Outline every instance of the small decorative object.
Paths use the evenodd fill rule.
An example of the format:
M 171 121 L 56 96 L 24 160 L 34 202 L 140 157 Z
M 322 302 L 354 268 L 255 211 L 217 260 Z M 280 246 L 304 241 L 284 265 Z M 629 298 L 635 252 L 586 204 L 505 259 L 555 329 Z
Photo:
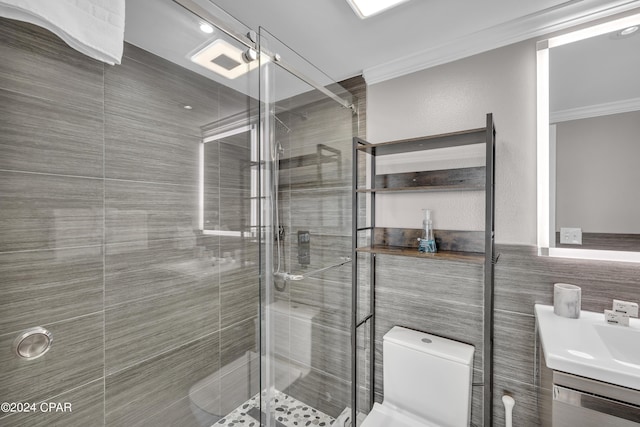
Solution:
M 419 240 L 419 244 L 418 248 L 419 252 L 428 253 L 436 253 L 437 251 L 436 244 L 433 231 L 433 227 L 431 217 L 431 211 L 428 209 L 423 209 L 424 217 L 423 221 L 422 238 L 418 239 Z
M 560 283 L 556 283 L 554 286 L 554 313 L 559 316 L 574 319 L 580 318 L 581 304 L 581 288 L 572 284 Z

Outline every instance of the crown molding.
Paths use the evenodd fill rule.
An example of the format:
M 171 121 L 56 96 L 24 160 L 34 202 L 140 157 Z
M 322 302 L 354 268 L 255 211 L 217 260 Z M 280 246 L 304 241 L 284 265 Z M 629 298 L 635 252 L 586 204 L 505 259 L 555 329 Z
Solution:
M 640 98 L 633 98 L 630 99 L 599 104 L 594 105 L 563 110 L 550 113 L 550 124 L 561 122 L 615 114 L 623 113 L 640 110 Z
M 620 0 L 616 1 L 590 0 L 571 0 L 554 7 L 542 10 L 474 33 L 469 34 L 432 48 L 417 52 L 408 56 L 363 70 L 363 75 L 368 85 L 371 85 L 484 52 L 565 29 L 601 18 L 628 11 L 640 6 L 640 0 Z

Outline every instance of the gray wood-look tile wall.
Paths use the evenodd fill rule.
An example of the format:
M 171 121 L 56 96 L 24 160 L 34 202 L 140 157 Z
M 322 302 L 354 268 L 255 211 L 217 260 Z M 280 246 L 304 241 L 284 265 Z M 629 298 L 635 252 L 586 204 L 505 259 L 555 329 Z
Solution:
M 3 296 L 0 305 L 0 343 L 8 349 L 19 330 L 39 324 L 52 330 L 55 344 L 46 356 L 28 363 L 5 351 L 0 368 L 0 395 L 3 400 L 57 400 L 73 402 L 73 416 L 0 415 L 0 423 L 10 425 L 62 423 L 66 426 L 197 425 L 216 421 L 193 409 L 190 393 L 212 393 L 209 412 L 223 414 L 257 392 L 258 383 L 240 384 L 232 375 L 219 373 L 256 351 L 258 303 L 258 247 L 233 237 L 197 235 L 198 146 L 203 126 L 257 107 L 249 98 L 126 43 L 122 65 L 109 67 L 75 52 L 50 33 L 35 26 L 2 19 L 0 31 L 0 98 L 0 203 L 0 268 Z M 289 230 L 285 240 L 288 268 L 310 271 L 350 255 L 350 151 L 353 132 L 364 136 L 366 87 L 361 77 L 344 83 L 358 97 L 359 117 L 331 101 L 290 100 L 290 117 L 282 115 L 291 130 L 281 138 L 289 158 L 317 152 L 320 143 L 336 156 L 336 162 L 281 171 L 281 219 Z M 350 267 L 345 266 L 290 285 L 277 299 L 312 310 L 309 359 L 298 354 L 298 333 L 308 325 L 293 320 L 277 334 L 286 345 L 278 350 L 307 375 L 284 381 L 290 394 L 335 416 L 348 404 L 350 373 L 349 353 Z M 206 144 L 205 220 L 209 229 L 245 231 L 250 225 L 250 153 L 246 138 L 239 136 Z M 311 266 L 297 266 L 295 234 L 301 229 L 312 231 Z
M 542 412 L 538 401 L 539 385 L 534 372 L 536 336 L 535 331 L 534 303 L 553 304 L 553 284 L 559 282 L 576 284 L 582 288 L 582 309 L 599 312 L 610 307 L 613 298 L 637 301 L 640 297 L 640 265 L 631 263 L 562 259 L 537 256 L 537 250 L 534 246 L 496 245 L 496 250 L 501 256 L 495 268 L 494 393 L 493 400 L 494 426 L 504 426 L 504 407 L 500 398 L 505 394 L 512 395 L 516 401 L 513 416 L 515 425 L 538 426 L 548 414 Z M 476 345 L 474 382 L 481 378 L 482 320 L 482 287 L 483 267 L 471 264 L 424 260 L 418 262 L 401 257 L 379 256 L 377 264 L 376 301 L 377 328 L 376 333 L 376 396 L 378 401 L 382 401 L 382 337 L 394 324 L 410 327 Z M 474 390 L 472 414 L 472 423 L 479 426 L 482 422 L 481 390 Z
M 383 335 L 396 325 L 407 327 L 473 345 L 475 349 L 473 368 L 473 383 L 482 383 L 483 351 L 483 266 L 478 264 L 450 261 L 419 259 L 382 255 L 376 257 L 376 337 L 375 346 L 376 374 L 375 389 L 378 400 L 383 398 L 382 366 L 383 362 L 382 341 Z M 472 422 L 476 425 L 482 425 L 482 388 L 475 387 L 473 391 Z
M 121 65 L 110 67 L 79 54 L 46 30 L 2 18 L 0 22 L 0 176 L 0 347 L 0 401 L 61 401 L 73 403 L 73 414 L 0 414 L 1 425 L 129 426 L 136 425 L 164 425 L 201 426 L 188 399 L 193 387 L 215 391 L 212 403 L 233 407 L 258 391 L 256 386 L 226 382 L 223 394 L 217 373 L 223 365 L 256 349 L 255 319 L 258 313 L 257 248 L 233 238 L 196 234 L 199 148 L 202 126 L 249 109 L 248 97 L 128 44 Z M 237 230 L 248 223 L 248 166 L 248 148 L 221 143 L 208 149 L 207 219 L 214 229 Z M 43 357 L 32 361 L 18 360 L 11 351 L 14 337 L 25 328 L 39 325 L 50 329 L 54 337 L 52 349 Z

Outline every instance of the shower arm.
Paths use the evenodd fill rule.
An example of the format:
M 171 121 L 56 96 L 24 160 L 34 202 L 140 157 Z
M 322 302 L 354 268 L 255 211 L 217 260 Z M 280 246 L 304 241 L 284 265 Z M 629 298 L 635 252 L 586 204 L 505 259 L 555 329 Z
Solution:
M 309 272 L 304 275 L 300 274 L 282 273 L 274 273 L 274 276 L 281 278 L 286 281 L 299 281 L 330 269 L 338 267 L 351 262 L 351 257 L 341 257 L 342 261 L 338 263 L 319 269 Z

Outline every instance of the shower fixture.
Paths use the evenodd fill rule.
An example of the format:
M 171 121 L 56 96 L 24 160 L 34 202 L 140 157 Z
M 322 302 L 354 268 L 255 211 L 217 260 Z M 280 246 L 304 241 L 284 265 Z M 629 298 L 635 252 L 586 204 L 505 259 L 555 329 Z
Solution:
M 289 114 L 289 115 L 298 117 L 303 121 L 307 120 L 309 117 L 309 115 L 307 111 L 299 112 L 288 109 L 282 106 L 275 106 L 275 113 L 277 114 L 284 113 Z
M 291 129 L 280 119 L 275 115 L 273 116 L 277 123 L 276 122 L 276 127 L 279 125 L 285 129 L 286 133 L 290 133 Z M 280 150 L 282 150 L 282 146 L 280 144 Z
M 258 55 L 256 51 L 252 48 L 248 48 L 243 54 L 243 58 L 246 63 L 250 63 L 258 59 Z
M 305 274 L 292 274 L 288 272 L 275 272 L 274 275 L 275 277 L 283 279 L 285 281 L 300 281 L 306 278 L 315 276 L 319 273 L 335 268 L 351 262 L 351 257 L 339 257 L 340 261 L 337 263 L 328 266 L 308 272 Z

